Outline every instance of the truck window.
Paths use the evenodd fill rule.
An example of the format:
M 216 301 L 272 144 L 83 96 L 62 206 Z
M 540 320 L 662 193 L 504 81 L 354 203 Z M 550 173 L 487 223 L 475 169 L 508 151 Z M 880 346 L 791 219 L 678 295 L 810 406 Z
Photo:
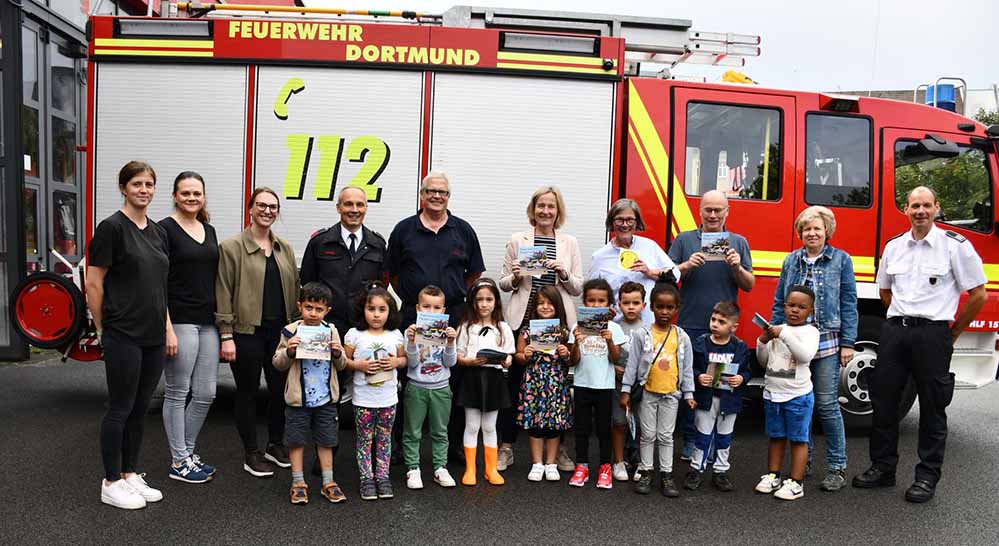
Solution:
M 907 193 L 913 188 L 920 185 L 929 187 L 935 190 L 942 209 L 938 221 L 958 227 L 990 233 L 993 225 L 992 199 L 992 184 L 988 171 L 986 154 L 980 149 L 960 144 L 960 155 L 948 158 L 933 157 L 921 152 L 916 141 L 899 141 L 895 144 L 895 192 L 898 209 L 904 211 Z
M 781 113 L 778 109 L 693 102 L 687 104 L 685 191 L 688 195 L 701 195 L 716 188 L 734 199 L 777 200 L 780 196 L 780 172 L 782 161 L 781 132 Z
M 868 207 L 871 203 L 871 157 L 872 142 L 871 123 L 869 119 L 821 114 L 808 114 L 806 118 L 806 156 L 805 201 L 812 205 Z

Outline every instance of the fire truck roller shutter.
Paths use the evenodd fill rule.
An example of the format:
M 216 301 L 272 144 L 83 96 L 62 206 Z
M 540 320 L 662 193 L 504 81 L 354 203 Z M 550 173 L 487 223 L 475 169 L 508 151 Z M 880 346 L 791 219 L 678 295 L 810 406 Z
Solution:
M 387 238 L 397 221 L 416 212 L 420 170 L 423 82 L 423 72 L 364 69 L 268 66 L 259 68 L 257 78 L 254 182 L 256 186 L 270 186 L 282 194 L 282 218 L 274 228 L 294 245 L 299 263 L 312 233 L 340 221 L 335 206 L 338 193 L 346 185 L 357 185 L 366 190 L 369 202 L 365 225 Z
M 526 207 L 534 191 L 542 185 L 556 185 L 562 190 L 568 213 L 562 230 L 578 238 L 584 277 L 589 269 L 592 252 L 607 242 L 604 221 L 610 200 L 615 90 L 612 83 L 549 78 L 455 74 L 436 74 L 434 86 L 431 169 L 446 171 L 454 182 L 450 208 L 474 227 L 479 237 L 488 276 L 499 279 L 506 243 L 513 232 L 530 229 L 526 214 Z
M 202 175 L 206 182 L 207 206 L 220 241 L 242 230 L 244 191 L 247 68 L 241 66 L 148 64 L 103 62 L 98 64 L 96 72 L 96 96 L 94 172 L 95 225 L 121 207 L 123 201 L 116 184 L 119 169 L 130 160 L 142 160 L 152 165 L 157 174 L 157 192 L 146 214 L 157 222 L 170 214 L 173 208 L 171 195 L 173 178 L 182 171 L 193 170 Z

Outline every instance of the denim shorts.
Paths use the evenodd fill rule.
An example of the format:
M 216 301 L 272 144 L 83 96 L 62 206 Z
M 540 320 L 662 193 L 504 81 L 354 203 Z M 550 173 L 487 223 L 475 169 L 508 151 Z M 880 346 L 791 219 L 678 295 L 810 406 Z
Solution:
M 785 438 L 792 442 L 801 443 L 808 443 L 810 435 L 810 427 L 814 405 L 814 396 L 813 391 L 784 402 L 775 402 L 764 399 L 764 403 L 767 437 L 776 439 Z
M 300 407 L 286 406 L 285 411 L 285 446 L 290 447 L 302 447 L 314 442 L 319 447 L 334 447 L 338 445 L 338 410 L 336 402 L 330 402 L 318 407 Z

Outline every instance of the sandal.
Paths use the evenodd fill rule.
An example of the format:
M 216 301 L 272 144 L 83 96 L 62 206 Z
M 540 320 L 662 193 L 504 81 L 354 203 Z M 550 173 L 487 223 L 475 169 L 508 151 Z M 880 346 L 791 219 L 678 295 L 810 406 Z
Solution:
M 308 495 L 308 486 L 303 482 L 293 483 L 290 489 L 290 502 L 293 504 L 306 504 L 309 502 Z
M 323 485 L 321 491 L 322 496 L 329 500 L 332 503 L 340 503 L 346 501 L 347 499 L 338 484 L 334 481 Z

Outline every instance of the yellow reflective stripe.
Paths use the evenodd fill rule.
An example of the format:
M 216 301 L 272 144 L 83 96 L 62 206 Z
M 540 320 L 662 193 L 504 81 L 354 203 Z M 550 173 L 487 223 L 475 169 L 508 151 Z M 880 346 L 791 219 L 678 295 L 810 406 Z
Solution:
M 989 264 L 985 263 L 983 267 L 987 280 L 993 283 L 999 283 L 999 264 Z
M 109 50 L 95 49 L 95 55 L 139 56 L 157 56 L 180 57 L 213 57 L 213 51 L 177 51 L 155 50 Z
M 874 256 L 851 256 L 853 263 L 855 274 L 857 276 L 875 276 Z
M 215 46 L 213 40 L 170 40 L 148 39 L 121 39 L 97 38 L 95 41 L 95 47 L 133 47 L 156 48 L 186 48 L 211 49 Z
M 586 65 L 601 67 L 603 66 L 603 58 L 560 55 L 508 52 L 497 52 L 497 59 L 501 61 L 523 61 L 546 62 Z M 616 59 L 613 66 L 617 66 Z
M 754 274 L 761 274 L 756 271 L 759 269 L 767 269 L 776 270 L 778 275 L 782 268 L 783 262 L 788 253 L 786 252 L 775 251 L 751 250 Z
M 648 162 L 651 166 L 649 177 L 657 196 L 668 194 L 665 184 L 668 180 L 669 157 L 644 104 L 633 82 L 629 82 L 629 119 L 636 130 L 628 132 L 636 142 L 638 148 L 648 155 Z M 679 231 L 687 231 L 696 229 L 697 225 L 686 200 L 678 178 L 674 177 L 673 184 L 674 196 L 680 197 L 673 200 L 673 215 Z M 668 208 L 664 199 L 660 196 L 660 201 L 664 214 L 668 214 Z
M 605 74 L 616 75 L 616 72 L 604 70 L 600 68 L 570 67 L 565 66 L 545 65 L 510 63 L 497 62 L 497 68 L 506 68 L 530 70 L 564 72 L 598 74 Z

